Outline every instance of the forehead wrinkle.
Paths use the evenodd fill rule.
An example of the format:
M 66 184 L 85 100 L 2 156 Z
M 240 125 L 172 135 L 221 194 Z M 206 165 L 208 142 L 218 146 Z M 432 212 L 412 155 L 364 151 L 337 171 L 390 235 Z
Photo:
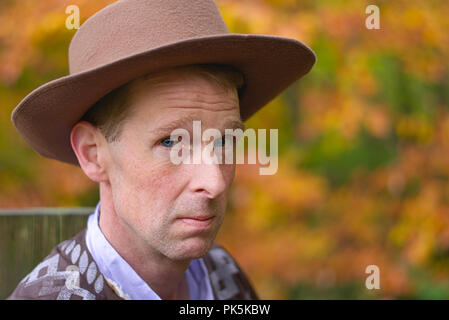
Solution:
M 172 102 L 163 106 L 168 109 L 179 109 L 183 110 L 190 109 L 202 110 L 215 111 L 228 111 L 239 110 L 239 103 L 237 99 L 231 101 L 227 101 L 219 100 L 215 99 L 214 101 L 198 100 L 174 98 L 172 99 L 165 99 L 163 103 Z
M 210 100 L 216 100 L 215 96 L 221 97 L 225 96 L 228 99 L 231 95 L 234 100 L 237 96 L 237 92 L 236 88 L 225 88 L 219 87 L 212 83 L 208 83 L 208 87 L 214 90 L 205 90 L 205 88 L 200 89 L 199 90 L 197 86 L 193 86 L 184 82 L 180 82 L 178 83 L 160 83 L 156 86 L 153 87 L 156 88 L 160 91 L 158 95 L 164 97 L 169 100 L 176 100 L 180 98 L 179 94 L 183 95 L 182 99 L 184 98 L 189 99 L 208 102 L 208 97 L 214 97 Z
M 193 92 L 189 90 L 190 91 L 183 92 L 180 97 L 180 91 L 174 92 L 161 98 L 163 98 L 166 101 L 175 103 L 171 106 L 179 106 L 179 104 L 186 105 L 219 105 L 223 104 L 225 105 L 232 104 L 233 106 L 237 105 L 238 107 L 239 101 L 237 95 L 224 94 L 224 93 L 218 95 L 211 93 L 205 93 L 202 91 L 197 91 Z
M 218 111 L 230 111 L 235 109 L 239 110 L 239 99 L 236 90 L 227 90 L 223 88 L 219 88 L 211 92 L 210 90 L 202 90 L 195 87 L 182 81 L 173 83 L 172 81 L 157 82 L 146 88 L 142 97 L 144 99 L 143 103 L 146 105 L 158 106 L 158 109 L 163 108 L 177 108 L 184 109 L 188 108 Z
M 182 117 L 169 122 L 170 123 L 160 125 L 159 127 L 150 130 L 149 132 L 153 134 L 169 134 L 176 129 L 183 128 L 192 130 L 193 126 L 193 121 L 203 121 L 197 117 L 190 115 L 186 115 Z M 216 128 L 224 135 L 224 129 L 240 129 L 245 130 L 245 126 L 240 118 L 237 120 L 232 119 L 230 120 L 226 120 L 220 128 Z M 201 122 L 202 129 L 204 129 L 203 124 Z
M 185 111 L 189 109 L 212 111 L 232 111 L 234 110 L 239 111 L 239 102 L 238 98 L 229 100 L 215 99 L 215 101 L 207 101 L 207 99 L 186 99 L 183 97 L 179 97 L 179 91 L 170 94 L 169 96 L 156 94 L 151 96 L 145 100 L 146 96 L 142 96 L 141 102 L 138 103 L 142 106 L 139 112 L 143 112 L 147 107 L 151 107 L 151 109 L 163 111 L 165 109 L 176 109 Z M 196 94 L 195 97 L 201 96 L 200 94 Z
M 203 107 L 197 106 L 172 106 L 168 107 L 167 105 L 167 109 L 179 109 L 183 110 L 187 109 L 202 110 L 208 110 L 208 109 Z M 239 110 L 235 107 L 232 107 L 228 108 L 222 108 L 212 111 L 226 111 Z

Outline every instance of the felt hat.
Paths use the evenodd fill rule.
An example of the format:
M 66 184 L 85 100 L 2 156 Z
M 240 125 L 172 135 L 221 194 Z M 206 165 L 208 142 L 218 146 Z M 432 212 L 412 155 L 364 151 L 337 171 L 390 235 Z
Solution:
M 70 131 L 87 110 L 106 94 L 130 81 L 149 73 L 176 66 L 206 63 L 231 65 L 243 73 L 246 84 L 239 94 L 242 120 L 246 120 L 310 70 L 316 60 L 314 52 L 306 45 L 295 39 L 270 35 L 230 33 L 214 1 L 210 0 L 119 0 L 97 12 L 84 22 L 72 38 L 68 49 L 69 74 L 41 85 L 26 96 L 12 112 L 12 121 L 17 129 L 31 147 L 43 156 L 78 165 L 78 161 L 70 143 Z

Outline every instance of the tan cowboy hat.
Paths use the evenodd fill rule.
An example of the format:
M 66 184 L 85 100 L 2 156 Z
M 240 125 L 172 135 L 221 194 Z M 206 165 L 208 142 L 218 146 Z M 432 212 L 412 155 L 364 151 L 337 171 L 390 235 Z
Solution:
M 213 0 L 119 0 L 101 10 L 85 21 L 73 37 L 69 47 L 69 75 L 51 81 L 39 87 L 26 96 L 12 112 L 12 122 L 25 139 L 40 155 L 73 164 L 79 165 L 70 143 L 70 131 L 92 105 L 112 90 L 136 78 L 158 70 L 181 65 L 213 63 L 233 66 L 244 74 L 246 84 L 240 96 L 241 120 L 247 119 L 311 69 L 316 60 L 314 52 L 306 45 L 294 39 L 268 35 L 230 33 Z

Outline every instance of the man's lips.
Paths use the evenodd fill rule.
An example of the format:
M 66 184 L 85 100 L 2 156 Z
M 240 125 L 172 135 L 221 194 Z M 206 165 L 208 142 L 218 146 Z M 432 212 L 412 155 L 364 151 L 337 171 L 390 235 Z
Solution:
M 214 216 L 206 215 L 208 216 L 203 216 L 185 217 L 181 217 L 177 219 L 189 226 L 199 229 L 205 229 L 209 227 L 211 225 L 215 218 L 215 216 Z

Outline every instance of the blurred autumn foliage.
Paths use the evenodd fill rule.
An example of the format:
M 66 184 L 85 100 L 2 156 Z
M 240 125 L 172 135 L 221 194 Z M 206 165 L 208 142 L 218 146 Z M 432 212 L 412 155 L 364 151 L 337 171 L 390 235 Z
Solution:
M 279 128 L 279 171 L 273 176 L 260 176 L 257 165 L 238 165 L 228 213 L 218 239 L 233 254 L 250 277 L 261 297 L 278 299 L 327 298 L 365 298 L 369 299 L 412 298 L 449 298 L 449 18 L 449 2 L 441 0 L 362 1 L 358 0 L 216 0 L 231 32 L 270 34 L 295 38 L 305 42 L 316 52 L 318 60 L 311 73 L 291 87 L 248 121 L 247 128 Z M 98 199 L 97 186 L 88 180 L 78 168 L 40 157 L 25 144 L 10 122 L 10 113 L 24 96 L 43 83 L 68 74 L 67 48 L 74 31 L 65 29 L 65 8 L 73 3 L 80 7 L 81 23 L 94 13 L 113 1 L 97 0 L 1 0 L 0 8 L 0 207 L 63 206 L 94 206 Z M 365 7 L 374 3 L 380 7 L 380 30 L 367 30 Z M 367 290 L 365 268 L 372 264 L 379 266 L 381 289 Z

